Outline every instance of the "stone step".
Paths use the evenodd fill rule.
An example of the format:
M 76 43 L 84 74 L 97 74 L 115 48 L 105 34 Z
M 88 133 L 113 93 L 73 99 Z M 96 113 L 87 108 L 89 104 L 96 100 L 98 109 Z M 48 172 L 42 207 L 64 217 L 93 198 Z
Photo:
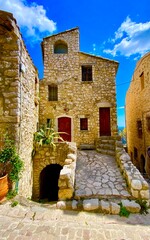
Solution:
M 93 144 L 81 144 L 79 148 L 81 149 L 79 150 L 95 150 L 95 145 Z
M 124 206 L 130 213 L 139 213 L 141 209 L 140 205 L 134 200 L 122 199 L 115 198 L 109 199 L 104 199 L 92 198 L 77 200 L 73 199 L 68 201 L 63 200 L 61 201 L 48 203 L 37 203 L 18 195 L 13 199 L 16 200 L 21 205 L 25 207 L 30 207 L 31 211 L 34 209 L 34 213 L 37 209 L 37 213 L 43 211 L 43 208 L 48 209 L 58 209 L 65 210 L 84 211 L 96 212 L 100 213 L 109 214 L 119 215 L 121 210 L 121 206 L 120 205 Z
M 102 148 L 97 148 L 97 152 L 101 153 L 102 154 L 110 155 L 111 156 L 115 156 L 115 151 L 111 150 L 101 149 Z
M 99 137 L 101 140 L 114 140 L 114 137 L 110 136 L 103 136 Z
M 99 147 L 101 149 L 111 150 L 115 151 L 115 145 L 107 144 L 100 144 Z
M 119 215 L 121 211 L 122 206 L 126 208 L 129 212 L 130 213 L 139 213 L 141 209 L 141 207 L 135 200 L 121 199 L 114 199 L 110 200 L 106 199 L 91 198 L 87 199 L 77 200 L 67 201 L 61 201 L 57 202 L 56 206 L 58 209 L 67 210 L 87 211 L 100 212 L 98 213 L 110 214 Z
M 101 144 L 110 144 L 115 146 L 115 140 L 101 140 Z

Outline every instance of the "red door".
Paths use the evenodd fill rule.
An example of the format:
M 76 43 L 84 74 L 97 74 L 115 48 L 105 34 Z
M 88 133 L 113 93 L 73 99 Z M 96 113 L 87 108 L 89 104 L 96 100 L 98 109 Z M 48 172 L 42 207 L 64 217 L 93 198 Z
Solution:
M 110 108 L 100 108 L 99 111 L 100 127 L 100 136 L 111 136 L 110 120 Z
M 66 141 L 71 142 L 71 118 L 67 117 L 62 117 L 58 118 L 58 132 L 64 132 L 59 135 Z

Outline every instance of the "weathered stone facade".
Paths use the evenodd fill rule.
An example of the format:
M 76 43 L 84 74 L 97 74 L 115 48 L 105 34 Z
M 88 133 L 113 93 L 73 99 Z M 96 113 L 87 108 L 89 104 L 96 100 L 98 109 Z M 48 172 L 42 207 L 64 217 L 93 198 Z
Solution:
M 100 126 L 100 118 L 99 109 L 106 108 L 110 111 L 110 131 L 109 135 L 113 136 L 117 134 L 116 99 L 116 92 L 115 79 L 118 66 L 118 62 L 84 53 L 79 51 L 79 29 L 75 28 L 49 37 L 44 38 L 42 43 L 44 66 L 44 78 L 40 83 L 40 125 L 47 123 L 47 119 L 53 120 L 55 124 L 56 130 L 59 130 L 59 120 L 62 120 L 63 118 L 70 119 L 70 134 L 71 136 L 70 141 L 76 142 L 78 147 L 82 144 L 94 144 L 95 139 L 99 137 L 102 126 Z M 83 81 L 82 76 L 83 67 L 88 67 L 92 69 L 91 71 L 92 78 L 88 81 Z M 56 87 L 58 92 L 57 99 L 51 101 L 48 99 L 49 95 L 49 86 Z M 86 118 L 87 122 L 86 129 L 82 130 L 80 120 Z M 63 53 L 57 48 L 57 44 L 65 48 Z
M 129 89 L 126 96 L 126 116 L 127 134 L 128 152 L 131 157 L 132 161 L 142 173 L 146 173 L 150 176 L 150 159 L 147 155 L 147 149 L 150 145 L 150 99 L 149 95 L 150 91 L 150 53 L 148 53 L 140 59 L 137 64 L 135 69 Z M 147 164 L 149 167 L 146 167 Z
M 29 55 L 24 43 L 18 27 L 16 21 L 11 13 L 0 11 L 0 17 L 1 21 L 0 28 L 0 92 L 0 134 L 8 132 L 12 134 L 15 140 L 18 151 L 21 158 L 24 162 L 24 169 L 21 180 L 19 182 L 19 193 L 30 198 L 32 194 L 32 161 L 33 139 L 33 134 L 36 130 L 38 119 L 38 102 L 39 86 L 38 73 Z

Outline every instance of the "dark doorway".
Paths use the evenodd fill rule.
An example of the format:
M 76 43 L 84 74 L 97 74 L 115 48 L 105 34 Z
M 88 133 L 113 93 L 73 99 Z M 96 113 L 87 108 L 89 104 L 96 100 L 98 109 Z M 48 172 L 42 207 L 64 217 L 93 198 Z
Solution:
M 100 136 L 111 136 L 111 132 L 110 121 L 110 108 L 100 108 L 99 110 L 99 114 L 100 130 Z
M 57 201 L 58 199 L 58 192 L 59 188 L 58 185 L 58 181 L 61 169 L 63 167 L 58 164 L 52 164 L 47 166 L 41 171 L 40 176 L 40 199 L 44 199 L 50 201 Z
M 143 155 L 141 155 L 140 164 L 140 173 L 141 171 L 142 175 L 145 175 L 146 174 L 145 167 L 145 159 Z

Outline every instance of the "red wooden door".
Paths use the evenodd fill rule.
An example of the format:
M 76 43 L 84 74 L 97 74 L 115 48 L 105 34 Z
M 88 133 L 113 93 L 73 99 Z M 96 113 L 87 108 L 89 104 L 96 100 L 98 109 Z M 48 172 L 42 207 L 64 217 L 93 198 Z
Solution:
M 58 118 L 58 132 L 64 132 L 59 135 L 66 141 L 71 142 L 71 118 L 67 117 L 62 117 Z
M 111 136 L 110 120 L 110 108 L 100 108 L 99 111 L 100 127 L 100 136 Z

